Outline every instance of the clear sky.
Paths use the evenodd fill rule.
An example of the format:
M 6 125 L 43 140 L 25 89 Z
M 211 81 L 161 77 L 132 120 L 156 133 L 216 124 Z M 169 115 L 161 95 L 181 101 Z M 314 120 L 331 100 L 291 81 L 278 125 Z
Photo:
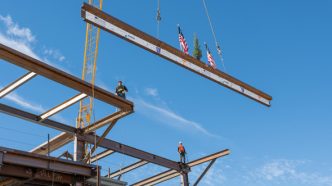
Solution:
M 223 185 L 232 186 L 332 186 L 332 116 L 331 112 L 332 76 L 332 0 L 284 0 L 274 1 L 252 0 L 206 0 L 214 27 L 223 52 L 227 73 L 273 96 L 272 106 L 268 108 L 156 56 L 103 31 L 101 37 L 97 71 L 96 84 L 113 92 L 118 80 L 122 79 L 129 90 L 128 96 L 135 104 L 135 113 L 119 121 L 108 137 L 115 140 L 173 160 L 178 160 L 177 149 L 178 141 L 183 141 L 190 160 L 227 148 L 231 149 L 231 154 L 218 160 L 209 173 L 202 181 L 202 185 L 215 186 Z M 0 8 L 0 42 L 23 51 L 32 56 L 80 77 L 82 67 L 85 30 L 85 23 L 80 16 L 81 1 L 32 1 L 2 0 Z M 172 1 L 161 0 L 161 14 L 160 39 L 175 47 L 179 46 L 176 24 L 180 24 L 191 51 L 193 47 L 193 34 L 197 33 L 202 49 L 204 40 L 210 44 L 210 48 L 220 69 L 221 64 L 217 57 L 213 39 L 201 1 Z M 41 77 L 37 77 L 0 101 L 7 104 L 38 114 L 73 96 L 76 92 Z M 29 150 L 46 140 L 49 132 L 53 138 L 59 132 L 5 115 L 0 113 L 0 145 L 25 150 Z M 111 1 L 105 0 L 103 9 L 110 14 L 154 36 L 157 34 L 156 13 L 157 1 Z M 24 70 L 1 60 L 0 65 L 0 86 L 2 87 L 24 74 Z M 105 173 L 109 166 L 114 171 L 137 160 L 116 154 L 99 162 Z M 131 184 L 164 169 L 150 164 L 122 177 Z M 77 104 L 51 118 L 73 125 L 79 108 Z M 116 109 L 97 101 L 95 113 L 97 120 Z M 192 169 L 190 179 L 193 183 L 206 165 Z M 72 143 L 51 154 L 55 156 L 66 150 L 72 151 Z M 179 185 L 179 179 L 176 178 L 160 185 Z M 207 60 L 203 49 L 203 62 Z

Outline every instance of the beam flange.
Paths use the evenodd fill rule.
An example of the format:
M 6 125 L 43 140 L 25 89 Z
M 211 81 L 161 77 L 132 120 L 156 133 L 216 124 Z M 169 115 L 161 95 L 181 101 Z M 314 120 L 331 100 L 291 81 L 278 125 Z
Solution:
M 35 72 L 28 72 L 28 73 L 24 75 L 18 79 L 7 86 L 0 90 L 0 98 L 1 98 L 13 91 L 17 88 L 25 83 L 37 75 L 36 74 Z
M 39 116 L 40 120 L 40 121 L 44 120 L 61 111 L 74 104 L 83 99 L 87 97 L 87 94 L 83 93 L 81 93 L 77 95 L 56 106 L 53 108 L 45 112 Z

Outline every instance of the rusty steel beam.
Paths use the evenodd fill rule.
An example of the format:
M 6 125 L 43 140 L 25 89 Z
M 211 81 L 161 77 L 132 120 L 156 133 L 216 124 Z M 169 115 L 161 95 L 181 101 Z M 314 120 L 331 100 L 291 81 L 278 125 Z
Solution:
M 132 184 L 133 186 L 154 185 L 165 181 L 171 179 L 180 175 L 182 173 L 173 170 L 169 170 L 167 171 L 166 171 L 151 177 L 143 180 L 136 183 Z M 189 166 L 191 168 L 193 167 L 212 160 L 228 155 L 230 153 L 229 149 L 225 149 L 216 153 L 206 156 L 190 162 L 186 165 Z
M 58 130 L 66 132 L 71 134 L 75 134 L 77 129 L 73 127 L 57 122 L 52 120 L 46 119 L 42 121 L 39 121 L 39 117 L 38 116 L 31 113 L 20 110 L 7 105 L 3 104 L 0 103 L 0 112 L 16 117 L 32 122 L 37 124 L 52 128 Z
M 98 27 L 112 34 L 133 44 L 176 64 L 212 81 L 227 88 L 245 96 L 251 99 L 267 106 L 270 106 L 271 96 L 223 72 L 208 66 L 203 62 L 189 55 L 187 55 L 181 51 L 158 39 L 153 37 L 146 33 L 96 8 L 86 3 L 84 3 L 81 10 L 81 16 L 85 21 Z
M 87 97 L 88 96 L 84 93 L 81 93 L 77 95 L 56 106 L 53 108 L 45 112 L 39 116 L 40 120 L 40 121 L 44 120 L 61 111 L 76 103 L 81 100 Z
M 197 186 L 198 184 L 208 171 L 214 163 L 215 163 L 216 159 L 213 159 L 208 165 L 196 181 L 193 185 L 193 186 Z
M 91 165 L 88 165 L 76 162 L 66 160 L 58 159 L 54 157 L 25 152 L 23 151 L 0 147 L 0 153 L 2 157 L 1 163 L 4 165 L 13 165 L 22 166 L 41 169 L 47 170 L 51 170 L 56 172 L 60 172 L 68 174 L 72 174 L 76 175 L 87 176 L 89 177 L 94 175 L 94 172 L 95 166 Z
M 0 43 L 0 58 L 6 61 L 30 71 L 35 72 L 35 73 L 51 80 L 57 82 L 75 90 L 79 92 L 84 93 L 97 99 L 126 111 L 133 111 L 133 103 L 105 90 L 100 88 L 96 86 L 93 88 L 93 85 L 65 72 L 51 66 L 39 60 L 33 58 Z
M 114 153 L 116 153 L 112 150 L 106 150 L 102 152 L 95 155 L 90 158 L 90 162 L 92 163 L 108 156 Z
M 27 180 L 21 181 L 10 179 L 0 182 L 0 185 L 5 185 L 3 186 L 12 185 L 22 185 L 27 182 L 29 182 L 33 180 L 45 181 L 50 183 L 54 182 L 55 184 L 59 183 L 66 184 L 72 184 L 73 182 L 73 178 L 76 177 L 82 180 L 81 176 L 72 175 L 59 172 L 55 172 L 41 169 L 15 165 L 3 165 L 0 170 L 0 175 L 2 176 L 18 178 Z
M 149 162 L 142 160 L 139 161 L 133 164 L 127 166 L 119 170 L 115 171 L 114 172 L 109 174 L 108 176 L 109 178 L 113 178 L 120 175 L 124 174 L 138 168 L 147 164 Z
M 101 147 L 118 152 L 119 153 L 143 160 L 168 168 L 179 171 L 181 170 L 179 164 L 176 162 L 156 155 L 137 149 L 120 143 L 109 139 L 104 138 L 99 145 Z M 77 135 L 78 139 L 81 140 L 85 141 L 89 143 L 94 144 L 95 140 L 95 136 L 93 135 L 86 134 L 84 135 Z M 99 136 L 96 136 L 97 140 L 99 139 Z
M 0 98 L 1 98 L 13 91 L 17 88 L 25 83 L 31 79 L 36 76 L 36 73 L 32 72 L 28 72 L 28 73 L 24 75 L 7 86 L 1 89 L 0 92 Z

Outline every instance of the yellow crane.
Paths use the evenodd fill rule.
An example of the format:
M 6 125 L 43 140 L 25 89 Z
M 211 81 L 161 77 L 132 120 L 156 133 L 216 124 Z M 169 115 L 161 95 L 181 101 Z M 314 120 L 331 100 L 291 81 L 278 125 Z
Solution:
M 82 74 L 82 80 L 83 80 L 92 84 L 92 95 L 94 92 L 95 77 L 96 71 L 96 66 L 98 54 L 98 48 L 100 33 L 100 28 L 97 27 L 89 23 L 86 23 L 86 32 L 85 41 L 84 56 Z M 80 102 L 78 116 L 76 122 L 76 128 L 82 128 L 86 126 L 90 125 L 92 114 L 93 116 L 94 100 L 94 96 L 93 96 L 82 99 Z M 88 4 L 89 4 L 101 10 L 102 8 L 103 0 L 88 0 Z M 84 153 L 87 153 L 87 149 L 85 146 Z

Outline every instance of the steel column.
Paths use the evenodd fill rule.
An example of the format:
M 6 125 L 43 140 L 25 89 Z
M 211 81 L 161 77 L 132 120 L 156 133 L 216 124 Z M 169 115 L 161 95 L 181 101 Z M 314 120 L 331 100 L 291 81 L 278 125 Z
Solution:
M 181 173 L 181 176 L 182 186 L 189 186 L 189 184 L 188 173 Z

